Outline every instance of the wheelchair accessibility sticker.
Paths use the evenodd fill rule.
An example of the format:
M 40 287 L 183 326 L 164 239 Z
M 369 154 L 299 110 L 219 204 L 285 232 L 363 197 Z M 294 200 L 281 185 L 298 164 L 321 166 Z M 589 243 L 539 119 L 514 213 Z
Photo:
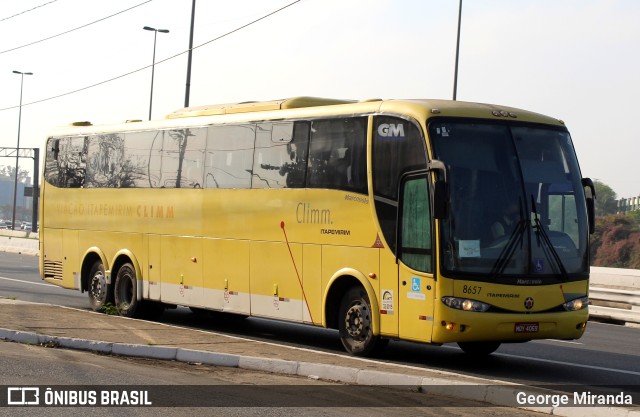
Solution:
M 421 278 L 417 277 L 412 277 L 411 288 L 411 292 L 407 292 L 407 298 L 417 300 L 425 300 L 426 298 L 425 294 L 421 292 Z

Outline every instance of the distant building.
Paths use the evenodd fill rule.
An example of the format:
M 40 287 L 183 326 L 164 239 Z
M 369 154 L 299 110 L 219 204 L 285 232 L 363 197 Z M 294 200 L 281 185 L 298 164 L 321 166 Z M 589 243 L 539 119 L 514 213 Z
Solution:
M 12 205 L 13 201 L 14 179 L 6 176 L 0 176 L 0 205 Z M 26 178 L 23 183 L 19 181 L 16 198 L 16 206 L 19 207 L 30 208 L 32 203 L 32 198 L 23 196 L 25 187 L 32 187 L 31 178 Z
M 640 196 L 638 196 L 629 198 L 616 200 L 617 206 L 617 213 L 620 214 L 636 210 L 640 210 Z

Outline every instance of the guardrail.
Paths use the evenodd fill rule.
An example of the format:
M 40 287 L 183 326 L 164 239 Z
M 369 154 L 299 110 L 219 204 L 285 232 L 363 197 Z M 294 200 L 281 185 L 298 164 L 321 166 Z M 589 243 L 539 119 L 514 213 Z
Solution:
M 615 268 L 591 267 L 591 277 L 589 295 L 591 304 L 589 307 L 590 317 L 597 320 L 636 326 L 640 325 L 640 270 Z
M 640 270 L 613 268 L 591 267 L 590 298 L 591 303 L 589 307 L 590 317 L 595 320 L 635 326 L 640 326 Z M 33 255 L 38 255 L 38 234 L 15 231 L 5 231 L 0 231 L 0 251 L 3 251 Z

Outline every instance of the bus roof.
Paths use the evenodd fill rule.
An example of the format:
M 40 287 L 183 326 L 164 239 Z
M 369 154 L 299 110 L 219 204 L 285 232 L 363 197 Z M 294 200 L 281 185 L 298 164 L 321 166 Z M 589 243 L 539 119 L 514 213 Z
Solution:
M 262 102 L 257 102 L 253 101 L 229 104 L 222 104 L 193 107 L 189 107 L 175 111 L 165 117 L 168 119 L 187 117 L 203 116 L 227 114 L 254 112 L 272 110 L 279 110 L 322 106 L 355 103 L 356 101 L 350 100 L 330 99 L 304 96 L 278 100 Z
M 177 110 L 169 114 L 163 119 L 146 122 L 134 120 L 138 123 L 125 123 L 113 125 L 93 125 L 88 122 L 81 122 L 57 129 L 56 134 L 78 134 L 80 130 L 85 133 L 124 130 L 138 130 L 150 128 L 168 128 L 181 125 L 185 119 L 198 120 L 198 124 L 216 123 L 221 121 L 228 122 L 247 120 L 245 114 L 251 113 L 250 120 L 265 120 L 283 118 L 325 117 L 333 115 L 400 114 L 412 117 L 423 122 L 432 117 L 457 117 L 500 120 L 507 120 L 563 126 L 564 122 L 560 120 L 532 112 L 510 107 L 488 104 L 446 100 L 423 99 L 391 100 L 372 99 L 359 101 L 302 96 L 272 101 L 258 101 L 190 107 Z

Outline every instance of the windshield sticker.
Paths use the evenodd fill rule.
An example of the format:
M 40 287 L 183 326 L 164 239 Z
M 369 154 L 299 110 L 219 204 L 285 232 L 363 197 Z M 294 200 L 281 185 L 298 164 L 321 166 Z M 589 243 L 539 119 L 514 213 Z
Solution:
M 436 128 L 436 130 L 437 134 L 443 137 L 448 137 L 449 135 L 449 133 L 446 127 L 442 126 L 444 127 L 438 128 Z
M 458 250 L 460 258 L 476 258 L 481 256 L 480 251 L 480 240 L 459 240 L 458 243 Z
M 533 261 L 534 265 L 534 272 L 537 273 L 543 273 L 544 271 L 544 260 L 539 258 L 535 258 Z

